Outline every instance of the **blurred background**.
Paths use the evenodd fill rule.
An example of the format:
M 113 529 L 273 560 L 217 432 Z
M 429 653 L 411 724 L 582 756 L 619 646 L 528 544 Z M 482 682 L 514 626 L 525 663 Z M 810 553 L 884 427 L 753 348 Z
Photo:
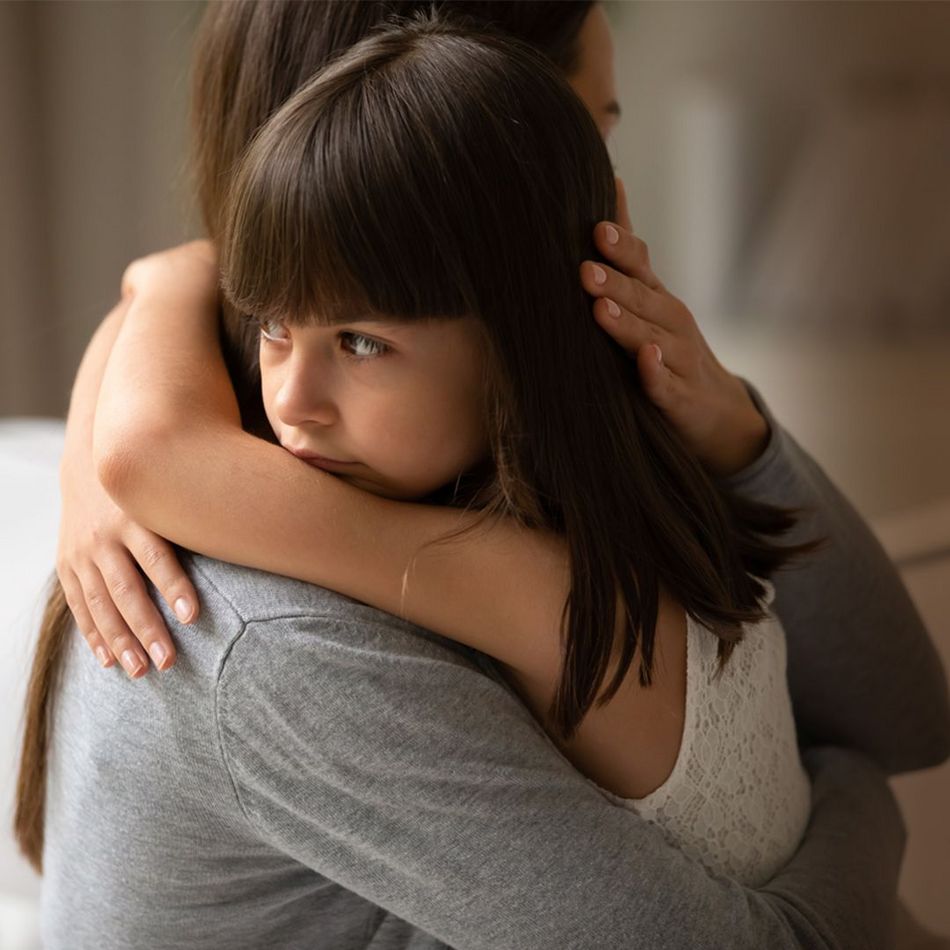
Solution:
M 635 229 L 650 245 L 655 269 L 670 289 L 687 302 L 723 363 L 756 384 L 787 429 L 812 453 L 872 524 L 900 568 L 943 653 L 950 658 L 950 247 L 950 3 L 697 2 L 606 3 L 615 31 L 618 89 L 624 117 L 610 143 L 614 161 L 626 184 Z M 62 417 L 72 379 L 88 337 L 116 300 L 122 268 L 135 256 L 199 235 L 186 169 L 188 64 L 191 41 L 203 2 L 0 2 L 0 422 L 17 417 Z M 933 926 L 950 933 L 950 830 L 946 816 L 950 776 L 945 768 L 895 783 L 911 819 L 911 844 L 902 888 L 911 906 Z M 36 884 L 13 868 L 9 844 L 0 855 L 0 893 L 33 895 Z M 14 577 L 22 557 L 5 546 L 0 570 Z M 56 437 L 34 450 L 48 470 Z M 6 658 L 21 673 L 28 653 L 22 645 Z M 36 563 L 52 564 L 52 549 L 43 548 Z M 9 622 L 33 623 L 22 611 Z M 22 451 L 13 465 L 33 464 Z

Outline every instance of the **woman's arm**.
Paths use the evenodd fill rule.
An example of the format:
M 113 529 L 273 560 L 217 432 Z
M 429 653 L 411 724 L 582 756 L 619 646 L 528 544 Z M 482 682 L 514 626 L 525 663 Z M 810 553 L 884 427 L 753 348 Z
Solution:
M 806 509 L 806 514 L 795 526 L 787 540 L 795 542 L 822 535 L 829 542 L 800 565 L 787 567 L 772 577 L 777 594 L 773 606 L 785 627 L 788 643 L 788 678 L 797 722 L 805 738 L 815 743 L 847 745 L 867 753 L 891 774 L 937 765 L 950 756 L 950 709 L 945 672 L 931 639 L 892 562 L 863 519 L 814 460 L 772 416 L 760 394 L 749 385 L 750 394 L 768 420 L 772 434 L 764 453 L 749 468 L 725 481 L 735 490 L 760 501 Z

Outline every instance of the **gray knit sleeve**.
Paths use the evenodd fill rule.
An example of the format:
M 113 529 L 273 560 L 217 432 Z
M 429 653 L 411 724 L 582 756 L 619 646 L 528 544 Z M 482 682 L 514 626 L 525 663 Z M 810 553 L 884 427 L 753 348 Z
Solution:
M 937 652 L 891 560 L 859 514 L 805 450 L 778 424 L 759 392 L 746 381 L 746 388 L 772 429 L 765 451 L 746 469 L 721 481 L 745 497 L 807 511 L 785 541 L 799 541 L 822 535 L 829 541 L 821 550 L 775 574 L 775 608 L 788 637 L 788 668 L 791 694 L 799 729 L 806 741 L 846 746 L 865 752 L 890 774 L 927 767 L 943 762 L 950 753 L 950 716 L 946 678 Z

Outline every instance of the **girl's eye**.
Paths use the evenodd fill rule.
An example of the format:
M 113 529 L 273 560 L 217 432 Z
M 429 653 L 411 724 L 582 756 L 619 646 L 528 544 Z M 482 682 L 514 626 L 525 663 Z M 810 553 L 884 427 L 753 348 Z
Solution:
M 285 326 L 281 321 L 273 320 L 265 320 L 260 323 L 260 332 L 262 337 L 266 340 L 272 342 L 282 342 L 289 339 Z
M 352 358 L 363 359 L 381 356 L 388 352 L 389 348 L 386 344 L 376 340 L 351 331 L 343 331 L 339 335 L 342 345 Z

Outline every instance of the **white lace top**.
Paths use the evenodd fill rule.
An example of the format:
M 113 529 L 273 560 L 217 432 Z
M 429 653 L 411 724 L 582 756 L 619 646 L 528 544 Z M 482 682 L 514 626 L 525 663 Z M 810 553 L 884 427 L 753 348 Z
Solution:
M 664 829 L 674 844 L 712 870 L 754 887 L 769 879 L 791 857 L 801 841 L 810 813 L 810 784 L 799 758 L 786 675 L 786 649 L 784 632 L 778 619 L 770 613 L 764 621 L 744 627 L 744 638 L 736 646 L 721 675 L 717 675 L 717 637 L 687 615 L 687 678 L 685 720 L 678 758 L 666 782 L 643 799 L 623 799 L 601 788 L 606 796 Z M 766 606 L 774 599 L 774 586 L 766 581 Z

